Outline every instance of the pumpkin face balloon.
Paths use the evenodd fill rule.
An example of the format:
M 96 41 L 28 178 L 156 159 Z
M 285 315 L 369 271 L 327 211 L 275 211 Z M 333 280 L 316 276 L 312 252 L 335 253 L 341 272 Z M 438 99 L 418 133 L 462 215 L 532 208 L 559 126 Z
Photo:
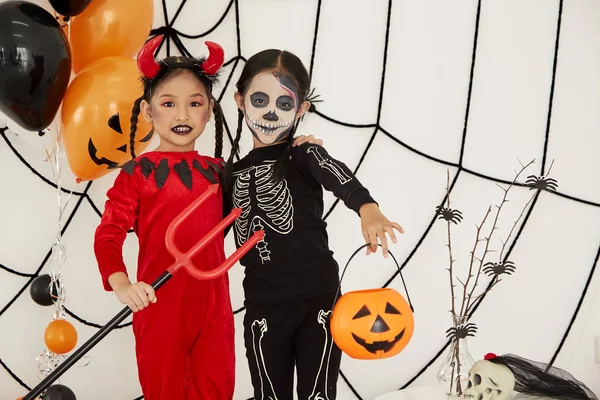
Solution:
M 414 331 L 414 318 L 411 308 L 404 298 L 395 290 L 389 288 L 355 291 L 346 293 L 339 299 L 334 308 L 331 321 L 331 330 L 334 341 L 341 350 L 352 358 L 361 359 L 381 359 L 395 356 L 403 350 L 411 339 Z
M 61 114 L 63 125 L 62 136 L 65 146 L 67 159 L 72 172 L 81 180 L 94 180 L 118 168 L 131 159 L 130 146 L 130 134 L 132 111 L 135 100 L 144 94 L 136 61 L 125 57 L 107 57 L 95 62 L 80 72 L 69 86 L 63 102 Z M 138 116 L 136 136 L 134 141 L 135 153 L 140 154 L 147 146 L 152 138 L 152 127 L 142 116 Z

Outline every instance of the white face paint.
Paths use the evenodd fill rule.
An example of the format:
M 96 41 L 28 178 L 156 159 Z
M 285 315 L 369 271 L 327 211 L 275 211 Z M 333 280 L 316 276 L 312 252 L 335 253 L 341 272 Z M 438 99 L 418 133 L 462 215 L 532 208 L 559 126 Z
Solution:
M 464 398 L 468 399 L 483 400 L 511 400 L 515 384 L 515 377 L 508 367 L 485 360 L 480 360 L 474 364 L 469 373 L 469 381 L 466 389 L 464 393 Z
M 255 137 L 264 144 L 272 144 L 281 141 L 287 134 L 294 123 L 298 107 L 298 97 L 297 88 L 287 76 L 271 72 L 263 72 L 256 75 L 252 80 L 244 100 L 246 122 Z

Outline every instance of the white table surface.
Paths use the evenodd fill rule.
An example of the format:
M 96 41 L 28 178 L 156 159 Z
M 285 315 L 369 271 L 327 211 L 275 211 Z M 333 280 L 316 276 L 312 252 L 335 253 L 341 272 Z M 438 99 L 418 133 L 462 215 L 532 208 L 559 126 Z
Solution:
M 430 387 L 417 387 L 386 393 L 377 397 L 373 400 L 447 400 L 448 398 L 446 394 L 438 387 L 432 386 Z

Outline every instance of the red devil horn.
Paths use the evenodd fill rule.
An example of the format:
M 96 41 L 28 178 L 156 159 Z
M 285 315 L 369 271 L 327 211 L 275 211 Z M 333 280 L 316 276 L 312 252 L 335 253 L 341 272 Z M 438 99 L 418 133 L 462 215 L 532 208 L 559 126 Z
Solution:
M 222 47 L 216 43 L 207 41 L 205 43 L 209 50 L 209 55 L 206 61 L 202 64 L 202 68 L 205 73 L 209 75 L 215 75 L 219 70 L 223 64 L 224 60 L 224 51 Z
M 164 35 L 159 35 L 147 41 L 139 52 L 138 51 L 137 60 L 138 68 L 142 74 L 145 78 L 150 79 L 154 78 L 158 73 L 160 69 L 160 66 L 154 58 L 154 54 L 163 39 Z

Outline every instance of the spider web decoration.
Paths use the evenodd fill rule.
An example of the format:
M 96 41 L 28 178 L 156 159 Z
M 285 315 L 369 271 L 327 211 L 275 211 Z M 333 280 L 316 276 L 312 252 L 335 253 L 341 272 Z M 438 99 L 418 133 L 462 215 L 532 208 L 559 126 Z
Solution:
M 567 339 L 585 331 L 585 312 L 591 311 L 589 292 L 598 291 L 596 268 L 600 254 L 600 166 L 593 157 L 591 135 L 600 125 L 592 116 L 600 103 L 597 93 L 581 101 L 579 91 L 594 85 L 577 81 L 572 75 L 595 76 L 600 68 L 600 55 L 578 47 L 585 29 L 600 25 L 587 8 L 557 0 L 542 8 L 533 0 L 497 2 L 466 0 L 462 2 L 358 1 L 350 8 L 345 0 L 301 0 L 286 2 L 225 0 L 208 3 L 203 0 L 155 1 L 155 27 L 150 36 L 163 33 L 166 37 L 158 56 L 205 54 L 204 40 L 217 41 L 227 51 L 222 83 L 215 94 L 226 115 L 225 127 L 230 146 L 237 118 L 232 88 L 247 57 L 267 47 L 287 48 L 298 55 L 309 68 L 318 101 L 297 132 L 320 136 L 331 154 L 347 163 L 375 196 L 387 216 L 401 223 L 407 231 L 395 250 L 417 309 L 413 342 L 397 357 L 364 367 L 364 362 L 343 358 L 338 388 L 339 399 L 368 399 L 382 393 L 431 379 L 450 342 L 445 335 L 448 324 L 443 228 L 433 227 L 439 216 L 435 207 L 445 207 L 445 170 L 453 170 L 451 189 L 454 207 L 461 210 L 457 249 L 462 235 L 471 241 L 473 220 L 498 197 L 494 185 L 508 185 L 517 159 L 536 158 L 537 174 L 518 183 L 513 197 L 528 198 L 535 189 L 535 195 L 499 264 L 518 266 L 511 278 L 477 301 L 469 316 L 477 315 L 478 338 L 470 342 L 471 353 L 506 352 L 533 351 L 552 365 L 575 351 Z M 51 251 L 37 261 L 35 250 L 16 256 L 11 249 L 24 241 L 31 249 L 50 243 L 54 232 L 29 232 L 2 225 L 4 244 L 0 257 L 0 330 L 7 339 L 0 347 L 0 385 L 16 397 L 35 382 L 35 359 L 48 315 L 27 296 L 30 282 L 45 270 Z M 119 309 L 111 295 L 100 292 L 90 237 L 101 214 L 104 196 L 115 174 L 100 180 L 61 189 L 73 195 L 61 231 L 71 258 L 64 270 L 69 299 L 65 311 L 76 326 L 82 343 Z M 55 187 L 43 162 L 34 158 L 26 144 L 7 127 L 0 126 L 0 164 L 4 184 L 16 193 L 45 184 L 38 199 L 3 197 L 1 221 L 21 208 L 30 211 L 29 220 L 43 221 L 45 191 L 54 195 Z M 121 325 L 91 352 L 91 364 L 84 369 L 72 368 L 63 378 L 79 397 L 101 398 L 112 382 L 94 382 L 95 368 L 103 374 L 135 370 L 135 360 L 103 355 L 111 349 L 122 349 L 132 356 L 134 347 L 129 322 Z M 362 240 L 357 223 L 352 234 L 346 220 L 357 218 L 329 194 L 325 194 L 330 241 L 338 262 L 344 262 Z M 545 309 L 562 310 L 559 322 L 554 312 L 535 319 L 548 343 L 542 345 L 519 336 L 519 329 L 494 314 L 514 316 L 531 312 L 519 296 L 519 291 L 545 303 Z M 369 267 L 347 271 L 344 291 L 374 286 L 402 288 L 392 264 L 370 257 Z M 251 396 L 240 326 L 244 312 L 240 288 L 241 267 L 231 271 L 232 301 L 235 307 L 237 362 L 236 400 Z M 119 399 L 141 399 L 135 373 L 128 375 L 131 387 L 119 390 Z M 132 275 L 135 257 L 135 239 L 130 233 L 123 251 Z M 214 147 L 211 127 L 197 143 L 201 152 Z M 189 34 L 175 27 L 184 21 L 191 27 L 208 26 L 200 34 Z M 251 148 L 250 133 L 244 131 L 241 147 L 244 152 Z M 85 249 L 86 256 L 75 263 L 74 245 Z M 532 282 L 543 282 L 551 293 L 533 288 Z M 552 283 L 538 274 L 562 274 Z M 561 268 L 577 255 L 577 267 Z M 12 347 L 22 349 L 17 357 L 8 358 Z M 85 393 L 83 387 L 97 386 L 97 394 Z M 24 168 L 18 177 L 12 175 L 16 164 Z M 233 246 L 230 234 L 225 245 L 228 254 Z M 590 177 L 588 186 L 581 183 L 583 174 Z M 27 310 L 26 315 L 17 315 L 15 309 Z M 502 103 L 508 96 L 515 105 Z

